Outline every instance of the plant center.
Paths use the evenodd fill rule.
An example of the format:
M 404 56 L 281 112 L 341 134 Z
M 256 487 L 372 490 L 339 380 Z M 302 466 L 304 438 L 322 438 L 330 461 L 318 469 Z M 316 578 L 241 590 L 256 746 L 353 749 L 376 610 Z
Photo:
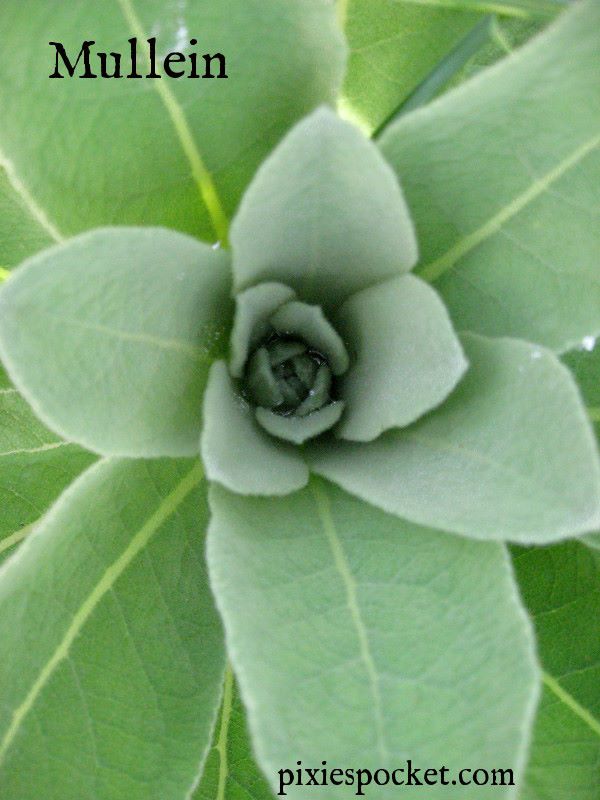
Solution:
M 245 392 L 252 403 L 284 415 L 305 416 L 331 402 L 332 372 L 324 356 L 312 349 L 300 339 L 274 335 L 254 351 L 247 364 L 245 380 Z

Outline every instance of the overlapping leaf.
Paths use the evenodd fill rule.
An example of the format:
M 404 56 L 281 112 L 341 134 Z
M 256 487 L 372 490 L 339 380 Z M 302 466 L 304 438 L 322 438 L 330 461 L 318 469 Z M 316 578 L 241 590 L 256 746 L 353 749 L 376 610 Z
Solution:
M 60 800 L 69 797 L 115 800 L 184 799 L 193 783 L 209 744 L 218 701 L 224 661 L 221 631 L 206 580 L 203 556 L 203 533 L 207 512 L 200 466 L 196 461 L 114 461 L 105 461 L 91 468 L 65 493 L 13 559 L 5 563 L 0 579 L 0 781 L 7 798 Z
M 597 260 L 600 244 L 598 218 L 597 185 L 600 178 L 600 94 L 597 90 L 597 54 L 600 43 L 600 5 L 594 0 L 586 0 L 564 14 L 554 26 L 512 56 L 426 108 L 405 117 L 389 129 L 381 143 L 384 152 L 399 174 L 416 224 L 421 251 L 420 275 L 434 283 L 447 302 L 456 327 L 493 335 L 509 335 L 536 341 L 561 351 L 570 348 L 588 334 L 600 332 L 600 289 Z
M 544 543 L 596 530 L 600 522 L 600 466 L 596 444 L 580 396 L 567 370 L 551 352 L 517 340 L 489 339 L 471 334 L 461 337 L 470 368 L 463 380 L 440 408 L 408 428 L 386 433 L 370 443 L 320 442 L 308 449 L 312 469 L 357 495 L 385 509 L 416 522 L 478 538 Z
M 134 456 L 191 455 L 197 452 L 203 391 L 211 361 L 223 351 L 231 322 L 230 281 L 227 256 L 185 235 L 156 228 L 112 228 L 90 232 L 31 258 L 2 287 L 0 294 L 0 351 L 12 379 L 42 419 L 63 436 L 100 453 Z
M 536 695 L 536 672 L 529 626 L 519 603 L 504 550 L 500 544 L 473 542 L 413 526 L 358 500 L 316 478 L 309 487 L 284 499 L 245 498 L 215 486 L 211 490 L 212 519 L 209 531 L 208 560 L 212 586 L 225 624 L 228 647 L 246 704 L 257 757 L 270 783 L 277 788 L 277 770 L 302 765 L 376 768 L 389 767 L 408 757 L 423 765 L 446 764 L 451 770 L 468 765 L 513 765 L 519 777 Z M 428 787 L 428 798 L 510 797 L 511 790 L 497 787 Z M 371 785 L 369 797 L 388 798 L 390 790 Z M 327 787 L 327 796 L 348 796 L 348 787 Z M 311 789 L 289 788 L 289 797 L 308 798 Z M 395 795 L 413 794 L 412 788 L 393 787 Z
M 27 535 L 32 526 L 69 483 L 94 460 L 93 456 L 75 445 L 62 441 L 38 422 L 27 405 L 14 388 L 5 381 L 0 369 L 0 561 Z

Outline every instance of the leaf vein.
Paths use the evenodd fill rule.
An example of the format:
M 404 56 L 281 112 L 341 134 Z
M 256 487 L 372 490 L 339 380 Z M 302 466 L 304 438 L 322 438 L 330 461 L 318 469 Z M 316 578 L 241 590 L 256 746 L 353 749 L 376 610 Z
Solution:
M 68 657 L 73 643 L 98 605 L 131 563 L 149 542 L 152 537 L 202 479 L 203 472 L 200 464 L 196 464 L 193 468 L 166 497 L 132 538 L 119 557 L 108 567 L 79 607 L 58 645 L 50 657 L 42 667 L 24 699 L 13 712 L 11 721 L 0 743 L 0 763 L 2 762 L 15 738 L 25 718 L 34 707 L 41 693 L 61 662 Z

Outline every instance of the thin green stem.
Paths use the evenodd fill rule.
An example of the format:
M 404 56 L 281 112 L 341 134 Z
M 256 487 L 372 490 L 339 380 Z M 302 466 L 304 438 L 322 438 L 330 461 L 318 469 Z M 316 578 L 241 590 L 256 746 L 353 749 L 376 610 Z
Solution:
M 5 281 L 9 278 L 11 273 L 6 269 L 2 267 L 0 267 L 0 283 L 4 282 Z
M 0 554 L 13 547 L 29 535 L 33 531 L 34 523 L 27 525 L 14 533 L 0 540 Z

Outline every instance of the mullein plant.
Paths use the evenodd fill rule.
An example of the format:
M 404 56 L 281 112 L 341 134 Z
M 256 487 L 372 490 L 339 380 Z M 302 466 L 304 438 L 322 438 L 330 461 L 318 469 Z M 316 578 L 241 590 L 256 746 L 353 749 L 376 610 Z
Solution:
M 600 529 L 600 465 L 594 435 L 577 387 L 557 355 L 600 327 L 597 264 L 578 256 L 576 234 L 560 218 L 560 197 L 588 204 L 594 190 L 582 167 L 600 145 L 598 96 L 590 95 L 600 30 L 599 6 L 584 2 L 520 53 L 433 104 L 392 124 L 377 145 L 323 104 L 293 126 L 258 169 L 242 197 L 226 240 L 213 247 L 181 232 L 155 227 L 103 227 L 77 235 L 28 258 L 0 290 L 0 353 L 10 379 L 48 429 L 102 457 L 67 489 L 3 568 L 0 577 L 0 781 L 9 798 L 184 798 L 199 778 L 219 707 L 227 658 L 237 678 L 257 761 L 275 789 L 279 770 L 303 765 L 394 769 L 408 758 L 424 767 L 514 769 L 516 787 L 431 786 L 427 797 L 515 797 L 524 777 L 541 680 L 533 629 L 519 596 L 505 543 L 544 545 Z M 566 270 L 545 268 L 546 237 L 574 237 Z M 532 120 L 548 120 L 529 162 L 522 164 Z M 472 178 L 494 162 L 495 185 Z M 290 797 L 316 796 L 316 788 L 288 787 Z M 370 798 L 404 792 L 372 784 Z M 326 796 L 352 796 L 353 788 L 328 786 Z

